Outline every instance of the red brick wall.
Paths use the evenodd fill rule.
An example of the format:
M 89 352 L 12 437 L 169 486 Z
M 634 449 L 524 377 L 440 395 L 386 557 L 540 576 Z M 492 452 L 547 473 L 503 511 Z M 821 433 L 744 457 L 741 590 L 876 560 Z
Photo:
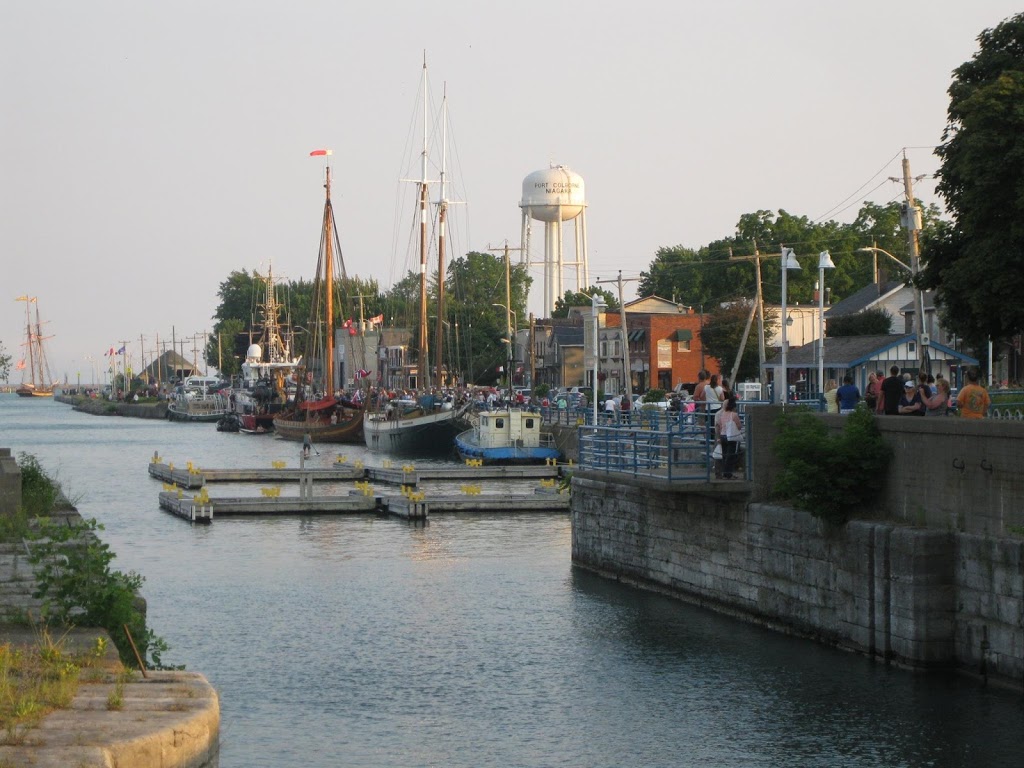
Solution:
M 672 341 L 672 373 L 671 382 L 673 387 L 680 383 L 696 383 L 701 364 L 700 314 L 631 314 L 627 315 L 628 331 L 646 330 L 647 358 L 649 373 L 649 387 L 658 387 L 658 341 L 674 337 L 675 331 L 683 329 L 690 330 L 692 334 L 689 351 L 678 351 L 678 342 Z M 719 373 L 719 360 L 706 355 L 704 361 L 704 367 L 711 373 Z M 606 327 L 620 327 L 620 317 L 618 313 L 606 313 L 605 317 Z

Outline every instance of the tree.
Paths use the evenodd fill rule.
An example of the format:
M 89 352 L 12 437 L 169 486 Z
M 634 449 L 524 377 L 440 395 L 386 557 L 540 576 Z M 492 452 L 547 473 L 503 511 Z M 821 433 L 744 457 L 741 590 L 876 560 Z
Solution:
M 462 257 L 455 259 L 448 265 L 447 322 L 458 322 L 460 330 L 457 344 L 449 346 L 454 355 L 447 358 L 451 369 L 462 372 L 466 380 L 483 384 L 493 383 L 499 378 L 498 367 L 506 364 L 508 349 L 501 339 L 507 337 L 507 317 L 504 309 L 494 304 L 506 305 L 505 288 L 505 264 L 502 256 L 489 253 L 471 252 Z M 526 308 L 529 287 L 532 282 L 525 265 L 510 265 L 509 280 L 513 321 L 518 329 L 527 327 L 528 319 Z
M 891 334 L 893 317 L 885 309 L 869 309 L 856 314 L 833 318 L 826 321 L 826 337 L 842 337 Z
M 551 314 L 551 318 L 567 318 L 570 307 L 592 307 L 592 301 L 591 296 L 596 295 L 600 296 L 607 306 L 606 311 L 618 311 L 620 307 L 616 294 L 592 284 L 586 291 L 566 291 L 564 295 L 556 300 L 554 309 Z
M 979 48 L 973 58 L 954 70 L 943 143 L 935 152 L 941 159 L 937 186 L 952 220 L 924 242 L 921 286 L 938 290 L 937 298 L 946 327 L 977 343 L 986 338 L 1006 338 L 1024 327 L 1024 185 L 1020 170 L 1024 163 L 1024 14 L 1019 14 L 978 35 Z
M 223 376 L 231 376 L 239 373 L 248 347 L 248 328 L 242 320 L 235 318 L 229 318 L 216 323 L 209 337 L 205 351 L 205 357 L 209 365 L 216 366 Z
M 729 375 L 753 306 L 753 301 L 736 301 L 717 307 L 704 317 L 700 334 L 701 343 L 706 354 L 716 359 L 723 374 Z M 752 324 L 736 376 L 737 380 L 749 378 L 756 379 L 760 378 L 756 317 Z M 766 310 L 765 317 L 765 329 L 766 335 L 771 333 L 777 325 L 774 313 Z
M 9 378 L 11 357 L 5 353 L 5 352 L 2 342 L 0 342 L 0 379 L 6 382 Z

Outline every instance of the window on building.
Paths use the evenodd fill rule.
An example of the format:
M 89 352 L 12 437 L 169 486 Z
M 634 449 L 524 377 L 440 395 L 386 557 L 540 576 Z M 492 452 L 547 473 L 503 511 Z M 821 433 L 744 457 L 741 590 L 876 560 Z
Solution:
M 503 429 L 504 427 L 504 419 L 502 418 L 496 418 L 495 421 L 495 428 L 498 429 Z
M 534 427 L 534 419 L 532 418 L 527 418 L 525 421 L 525 425 L 526 429 L 533 429 Z

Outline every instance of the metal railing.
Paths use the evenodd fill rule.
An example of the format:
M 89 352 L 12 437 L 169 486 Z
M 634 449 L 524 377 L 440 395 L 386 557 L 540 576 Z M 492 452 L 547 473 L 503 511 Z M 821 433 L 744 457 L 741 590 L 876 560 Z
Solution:
M 579 425 L 577 436 L 580 469 L 658 479 L 666 482 L 688 481 L 710 481 L 717 465 L 712 455 L 715 447 L 713 424 L 706 414 L 682 414 L 683 419 L 673 418 L 679 414 L 637 412 L 628 415 L 629 423 L 623 421 L 595 425 L 583 423 Z M 744 449 L 733 472 L 741 477 L 749 477 L 749 436 L 745 430 Z M 740 421 L 747 422 L 742 413 Z

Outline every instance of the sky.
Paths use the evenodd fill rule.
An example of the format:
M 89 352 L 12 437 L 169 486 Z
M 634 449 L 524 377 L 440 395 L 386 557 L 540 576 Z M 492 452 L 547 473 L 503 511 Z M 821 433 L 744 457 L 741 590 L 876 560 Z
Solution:
M 763 209 L 851 222 L 864 199 L 884 204 L 900 196 L 900 161 L 905 148 L 913 175 L 931 176 L 939 165 L 933 153 L 945 127 L 951 71 L 977 52 L 977 35 L 1021 9 L 1002 0 L 727 1 L 485 3 L 471 0 L 360 3 L 187 0 L 176 2 L 0 2 L 0 344 L 17 361 L 24 334 L 24 295 L 37 296 L 53 375 L 86 384 L 105 368 L 104 352 L 125 342 L 135 358 L 171 336 L 190 338 L 212 328 L 219 284 L 234 270 L 266 270 L 290 280 L 311 279 L 316 265 L 323 201 L 323 163 L 308 152 L 331 147 L 334 204 L 347 271 L 388 287 L 410 268 L 403 210 L 424 54 L 433 98 L 446 88 L 452 128 L 449 175 L 456 182 L 450 250 L 456 255 L 520 242 L 522 179 L 552 163 L 566 165 L 585 179 L 591 278 L 638 277 L 662 246 L 701 246 L 732 234 L 741 215 Z M 542 315 L 542 272 L 536 265 L 529 309 Z M 915 186 L 918 199 L 940 205 L 930 177 Z M 530 249 L 534 260 L 543 255 L 539 224 Z M 625 300 L 636 298 L 636 282 L 626 283 Z

